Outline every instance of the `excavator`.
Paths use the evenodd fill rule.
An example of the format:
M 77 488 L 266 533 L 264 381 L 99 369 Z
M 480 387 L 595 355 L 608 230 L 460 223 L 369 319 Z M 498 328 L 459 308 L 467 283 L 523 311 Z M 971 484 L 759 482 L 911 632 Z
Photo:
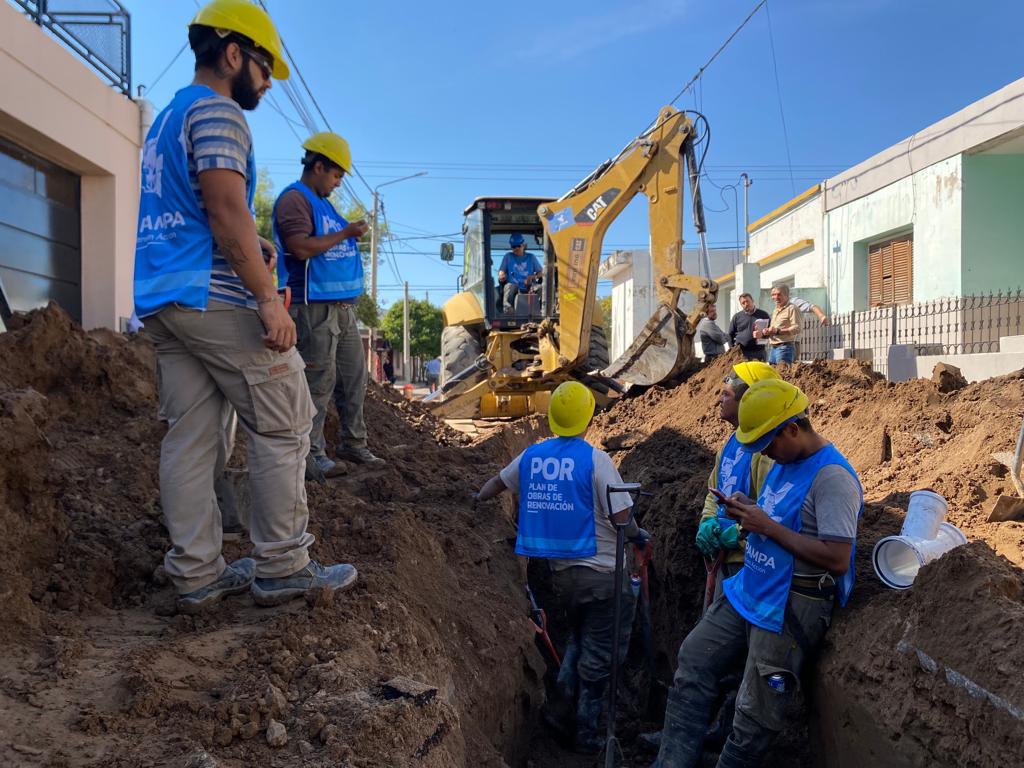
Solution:
M 704 216 L 699 184 L 702 163 L 697 164 L 697 124 L 687 114 L 669 106 L 662 108 L 652 126 L 626 146 L 616 157 L 603 163 L 561 198 L 488 197 L 475 199 L 464 211 L 464 270 L 460 277 L 460 291 L 443 305 L 441 387 L 427 399 L 441 418 L 476 418 L 515 417 L 546 412 L 551 393 L 561 382 L 575 378 L 590 386 L 601 405 L 608 402 L 611 390 L 623 393 L 629 386 L 649 386 L 675 377 L 694 363 L 693 339 L 697 323 L 716 299 L 718 286 L 709 276 Z M 651 255 L 658 305 L 650 320 L 621 356 L 609 364 L 607 342 L 596 297 L 602 241 L 609 226 L 639 192 L 648 198 Z M 537 273 L 527 289 L 509 292 L 494 257 L 522 241 L 542 254 Z M 683 215 L 687 182 L 695 230 L 700 238 L 704 277 L 682 273 Z M 452 248 L 442 249 L 442 258 L 453 259 Z

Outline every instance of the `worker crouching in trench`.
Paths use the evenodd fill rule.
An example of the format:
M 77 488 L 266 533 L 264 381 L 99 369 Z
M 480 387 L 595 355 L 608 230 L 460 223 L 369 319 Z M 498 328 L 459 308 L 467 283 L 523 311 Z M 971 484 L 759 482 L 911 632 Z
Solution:
M 577 751 L 591 754 L 599 752 L 604 743 L 600 726 L 612 664 L 615 588 L 621 590 L 622 606 L 619 627 L 620 662 L 627 648 L 636 604 L 626 572 L 616 586 L 616 531 L 611 521 L 625 523 L 632 503 L 627 493 L 610 493 L 611 506 L 608 510 L 608 486 L 622 483 L 620 475 L 608 455 L 583 440 L 594 414 L 595 400 L 589 389 L 578 382 L 564 382 L 553 392 L 547 417 L 554 437 L 528 448 L 483 486 L 474 499 L 484 502 L 509 489 L 520 496 L 516 553 L 550 561 L 553 589 L 569 620 L 569 637 L 557 682 L 559 699 L 546 709 L 550 723 L 572 733 Z M 650 537 L 632 521 L 626 531 L 627 539 L 643 547 Z
M 728 517 L 738 522 L 747 533 L 743 568 L 722 583 L 722 592 L 680 646 L 673 686 L 669 694 L 659 755 L 654 768 L 693 768 L 701 764 L 706 729 L 722 678 L 737 669 L 744 668 L 731 731 L 717 763 L 720 768 L 757 767 L 774 737 L 785 726 L 785 710 L 798 684 L 803 663 L 820 643 L 831 620 L 835 598 L 844 606 L 853 587 L 856 526 L 863 507 L 862 489 L 854 470 L 834 446 L 814 431 L 807 416 L 808 399 L 795 385 L 771 378 L 753 383 L 741 398 L 736 439 L 750 453 L 762 452 L 775 463 L 765 478 L 756 502 L 742 493 L 716 494 Z

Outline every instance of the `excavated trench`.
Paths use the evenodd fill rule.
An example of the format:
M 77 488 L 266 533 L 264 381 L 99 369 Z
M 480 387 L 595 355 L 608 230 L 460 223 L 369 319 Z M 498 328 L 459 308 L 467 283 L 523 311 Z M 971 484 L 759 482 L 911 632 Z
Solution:
M 355 588 L 334 600 L 322 595 L 272 612 L 255 608 L 241 596 L 197 617 L 175 615 L 160 559 L 168 544 L 159 506 L 157 460 L 164 427 L 157 420 L 152 350 L 146 341 L 102 331 L 85 334 L 55 306 L 16 319 L 0 340 L 0 554 L 5 610 L 0 636 L 0 765 L 125 766 L 377 766 L 582 768 L 596 763 L 563 750 L 537 723 L 547 670 L 527 617 L 521 569 L 511 550 L 515 515 L 510 497 L 472 509 L 466 494 L 544 432 L 540 420 L 516 422 L 476 440 L 448 429 L 419 405 L 375 389 L 366 402 L 371 449 L 387 461 L 379 470 L 350 467 L 348 475 L 325 486 L 308 485 L 315 558 L 356 563 L 361 575 Z M 1024 523 L 985 523 L 991 500 L 1012 490 L 1005 470 L 990 455 L 1011 447 L 1024 412 L 1024 375 L 1012 375 L 944 394 L 927 381 L 890 386 L 853 360 L 800 366 L 785 372 L 810 395 L 812 420 L 859 469 L 868 502 L 860 528 L 857 589 L 849 607 L 838 613 L 821 654 L 804 682 L 805 698 L 766 764 L 850 768 L 864 766 L 1019 766 L 1024 704 Z M 611 453 L 625 479 L 642 482 L 653 495 L 640 510 L 655 543 L 652 579 L 654 678 L 668 682 L 679 642 L 698 615 L 705 570 L 691 545 L 712 454 L 727 436 L 712 407 L 728 362 L 724 359 L 672 389 L 653 389 L 598 416 L 588 438 Z M 972 541 L 925 568 L 909 592 L 886 591 L 871 572 L 869 557 L 874 540 L 899 530 L 909 491 L 929 487 L 947 497 L 953 521 Z M 620 731 L 627 765 L 646 765 L 650 757 L 633 751 L 635 733 L 659 725 L 663 697 L 651 677 L 638 623 L 625 670 Z M 549 606 L 542 567 L 530 574 L 538 598 Z M 224 545 L 228 560 L 247 554 L 245 540 Z M 552 611 L 553 635 L 561 648 L 560 619 Z

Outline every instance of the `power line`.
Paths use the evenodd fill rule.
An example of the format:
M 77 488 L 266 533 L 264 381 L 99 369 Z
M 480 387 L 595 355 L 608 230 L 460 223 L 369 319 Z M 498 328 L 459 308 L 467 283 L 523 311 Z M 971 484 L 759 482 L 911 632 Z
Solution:
M 164 76 L 172 67 L 188 46 L 187 40 L 155 79 L 152 84 L 146 87 L 145 93 L 148 94 L 152 91 Z
M 705 71 L 725 49 L 736 36 L 745 26 L 761 7 L 767 3 L 767 0 L 760 0 L 744 20 L 722 44 L 705 64 L 700 67 L 698 71 L 674 98 L 669 103 L 673 105 L 683 96 L 690 87 L 702 77 Z
M 767 4 L 767 0 L 762 1 L 765 6 L 771 54 L 779 108 L 784 138 L 784 144 L 790 168 L 790 175 L 792 192 L 795 197 L 796 194 L 796 185 L 793 177 L 792 164 L 788 135 L 784 113 L 773 35 L 770 14 L 770 10 Z
M 315 120 L 304 103 L 300 94 L 293 84 L 286 80 L 281 82 L 282 88 L 293 104 L 310 133 L 316 133 L 318 127 Z M 327 130 L 332 130 L 330 124 L 302 73 L 297 61 L 290 50 L 282 35 L 281 40 L 285 53 L 290 61 L 294 70 Z M 366 210 L 370 210 L 360 199 L 351 185 L 347 180 L 343 178 L 343 186 L 354 202 Z M 371 193 L 373 191 L 353 162 L 351 169 Z M 269 11 L 265 0 L 258 0 L 259 4 L 269 16 Z

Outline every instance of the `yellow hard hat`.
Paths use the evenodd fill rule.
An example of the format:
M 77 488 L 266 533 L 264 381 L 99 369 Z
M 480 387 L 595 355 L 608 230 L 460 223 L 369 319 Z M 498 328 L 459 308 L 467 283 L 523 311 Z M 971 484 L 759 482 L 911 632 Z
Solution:
M 551 396 L 548 413 L 548 420 L 551 431 L 556 435 L 568 437 L 579 435 L 586 429 L 593 415 L 595 407 L 595 399 L 590 389 L 578 381 L 568 381 L 561 384 L 554 390 Z
M 744 361 L 733 366 L 733 371 L 743 382 L 749 386 L 753 385 L 755 382 L 772 379 L 781 379 L 775 368 L 762 361 Z
M 321 154 L 341 167 L 346 173 L 350 172 L 352 161 L 349 145 L 345 139 L 337 134 L 325 131 L 316 133 L 307 139 L 302 145 L 304 149 Z
M 739 425 L 736 431 L 736 437 L 746 451 L 755 453 L 764 450 L 771 442 L 781 428 L 805 414 L 808 406 L 808 399 L 802 391 L 792 384 L 779 379 L 768 379 L 755 382 L 741 398 L 739 408 Z
M 248 0 L 213 0 L 198 10 L 189 26 L 198 25 L 235 32 L 252 40 L 255 45 L 269 53 L 273 59 L 272 76 L 279 80 L 289 79 L 290 71 L 284 57 L 281 39 L 269 15 L 261 8 Z

